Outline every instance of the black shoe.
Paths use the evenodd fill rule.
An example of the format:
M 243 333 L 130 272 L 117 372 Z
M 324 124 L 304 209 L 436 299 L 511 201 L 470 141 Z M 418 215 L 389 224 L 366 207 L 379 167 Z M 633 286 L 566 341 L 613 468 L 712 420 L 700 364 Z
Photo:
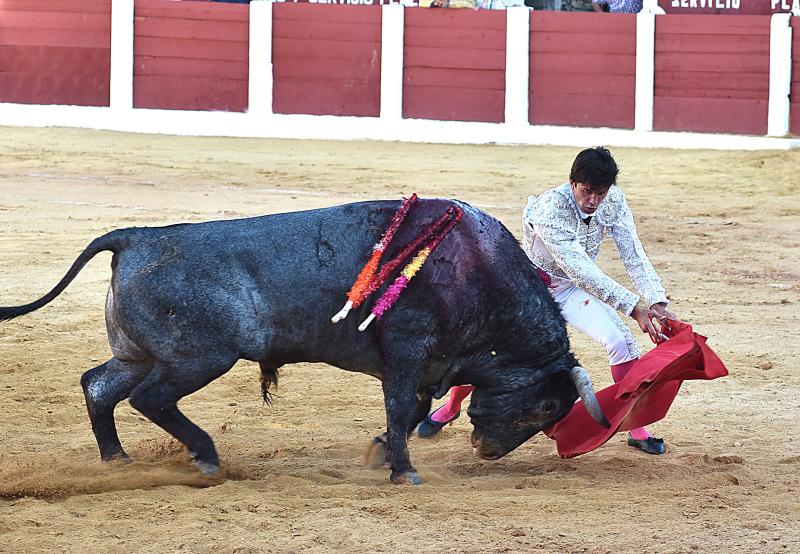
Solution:
M 452 422 L 460 416 L 460 411 L 451 419 L 445 422 L 439 422 L 432 420 L 432 415 L 442 407 L 430 413 L 418 426 L 416 432 L 418 437 L 428 438 L 438 433 L 443 427 Z
M 634 439 L 628 432 L 627 439 L 627 443 L 628 445 L 639 449 L 649 454 L 658 455 L 664 454 L 666 450 L 664 440 L 661 438 L 649 437 L 643 440 Z

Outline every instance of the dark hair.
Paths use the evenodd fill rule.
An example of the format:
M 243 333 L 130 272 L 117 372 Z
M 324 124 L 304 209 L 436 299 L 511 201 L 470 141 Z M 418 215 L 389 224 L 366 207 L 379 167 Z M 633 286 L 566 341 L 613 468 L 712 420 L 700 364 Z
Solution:
M 582 183 L 589 186 L 594 189 L 607 189 L 614 185 L 619 171 L 616 163 L 609 150 L 601 146 L 582 150 L 574 160 L 570 173 L 570 180 L 575 183 Z

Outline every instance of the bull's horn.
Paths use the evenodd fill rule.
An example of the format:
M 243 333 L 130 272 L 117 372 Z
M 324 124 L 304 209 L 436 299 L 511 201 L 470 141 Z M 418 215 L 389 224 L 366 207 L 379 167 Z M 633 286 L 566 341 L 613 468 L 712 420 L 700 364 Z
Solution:
M 592 419 L 608 430 L 611 426 L 603 413 L 596 396 L 593 388 L 592 381 L 586 369 L 579 366 L 575 366 L 570 371 L 570 375 L 579 395 Z

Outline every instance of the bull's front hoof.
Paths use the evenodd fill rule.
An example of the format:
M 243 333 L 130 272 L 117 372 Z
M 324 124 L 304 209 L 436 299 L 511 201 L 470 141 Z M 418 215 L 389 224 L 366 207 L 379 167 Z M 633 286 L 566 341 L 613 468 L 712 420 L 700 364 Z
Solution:
M 391 475 L 390 479 L 393 484 L 408 485 L 420 485 L 424 482 L 415 471 L 397 472 L 393 471 Z
M 211 477 L 217 476 L 219 472 L 219 464 L 217 464 L 210 462 L 195 460 L 195 464 L 204 476 Z
M 365 450 L 363 458 L 363 466 L 372 469 L 384 467 L 386 455 L 386 442 L 380 437 L 375 437 Z
M 129 463 L 133 461 L 131 459 L 125 451 L 121 450 L 108 454 L 101 454 L 101 460 L 105 462 L 116 462 Z

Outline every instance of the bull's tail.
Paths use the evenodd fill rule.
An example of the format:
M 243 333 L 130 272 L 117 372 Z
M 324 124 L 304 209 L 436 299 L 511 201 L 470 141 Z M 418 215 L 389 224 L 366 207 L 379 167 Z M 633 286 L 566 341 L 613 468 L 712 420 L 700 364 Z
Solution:
M 100 252 L 109 250 L 116 252 L 120 245 L 118 239 L 118 230 L 94 239 L 80 255 L 79 255 L 60 282 L 47 294 L 35 301 L 25 305 L 10 307 L 0 307 L 0 321 L 9 320 L 36 310 L 46 305 L 54 299 L 68 286 L 90 259 Z
M 269 390 L 273 385 L 277 388 L 278 380 L 278 368 L 264 362 L 260 362 L 261 378 L 261 389 L 263 398 L 266 405 L 271 405 L 273 400 L 273 393 Z

